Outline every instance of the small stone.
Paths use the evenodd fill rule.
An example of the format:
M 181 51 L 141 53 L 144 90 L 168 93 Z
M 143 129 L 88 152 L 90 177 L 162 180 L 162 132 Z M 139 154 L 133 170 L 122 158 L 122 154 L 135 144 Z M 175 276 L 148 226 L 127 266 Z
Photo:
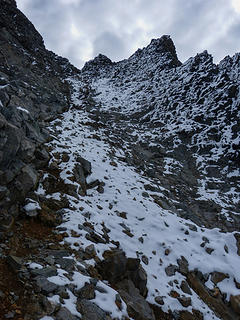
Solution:
M 146 198 L 150 197 L 148 196 L 150 195 L 146 192 L 142 192 L 142 196 Z
M 169 295 L 174 298 L 178 298 L 180 296 L 179 293 L 174 290 L 171 290 L 170 294 Z
M 164 302 L 163 297 L 159 296 L 158 296 L 154 298 L 155 302 L 160 305 L 164 305 Z
M 63 153 L 61 159 L 62 157 L 62 162 L 68 162 L 70 160 L 70 156 L 66 153 L 65 152 Z
M 170 253 L 170 249 L 166 248 L 168 249 L 165 249 L 165 252 L 164 252 L 167 257 Z
M 186 296 L 182 297 L 178 297 L 178 301 L 180 302 L 183 307 L 187 307 L 191 305 L 192 301 L 191 303 L 191 298 L 189 297 L 184 297 Z
M 100 185 L 97 187 L 97 191 L 101 194 L 105 193 L 104 192 L 104 187 L 101 185 Z
M 139 242 L 143 243 L 144 241 L 143 237 L 140 237 L 138 238 Z
M 204 250 L 210 255 L 211 255 L 211 253 L 215 250 L 212 248 L 208 247 Z
M 77 162 L 81 164 L 81 165 L 83 169 L 85 177 L 86 176 L 90 175 L 92 171 L 91 164 L 89 161 L 79 156 L 76 159 Z
M 188 284 L 184 279 L 181 283 L 180 287 L 183 292 L 187 294 L 192 295 L 191 289 L 190 288 Z
M 169 265 L 169 266 L 165 268 L 165 272 L 169 277 L 175 275 L 176 271 L 179 269 L 178 266 L 174 265 Z
M 196 226 L 192 224 L 186 223 L 186 224 L 189 228 L 190 230 L 196 232 L 197 231 L 197 227 Z
M 211 276 L 211 280 L 215 285 L 220 282 L 227 278 L 229 278 L 229 276 L 230 275 L 219 272 L 212 272 Z
M 57 294 L 63 299 L 69 299 L 70 298 L 68 292 L 67 293 L 66 288 L 62 287 L 59 287 L 58 291 L 57 289 Z
M 123 234 L 124 233 L 131 238 L 135 236 L 128 230 L 122 230 Z
M 86 254 L 90 256 L 92 258 L 96 256 L 96 252 L 95 247 L 92 243 L 91 245 L 87 246 L 85 249 Z
M 228 246 L 225 244 L 224 247 L 225 252 L 228 254 L 229 252 Z
M 188 262 L 184 256 L 181 256 L 181 259 L 177 259 L 177 262 L 179 266 L 179 272 L 184 275 L 186 276 L 188 272 Z
M 119 310 L 122 310 L 122 302 L 121 298 L 119 294 L 116 294 L 115 299 L 115 303 Z
M 111 166 L 118 167 L 117 163 L 113 161 L 112 161 L 109 163 Z
M 124 218 L 122 219 L 127 219 L 127 213 L 125 212 L 120 212 L 116 211 L 118 212 L 115 211 L 119 217 Z
M 149 263 L 149 260 L 147 256 L 143 255 L 141 258 L 142 262 L 146 265 L 150 264 Z

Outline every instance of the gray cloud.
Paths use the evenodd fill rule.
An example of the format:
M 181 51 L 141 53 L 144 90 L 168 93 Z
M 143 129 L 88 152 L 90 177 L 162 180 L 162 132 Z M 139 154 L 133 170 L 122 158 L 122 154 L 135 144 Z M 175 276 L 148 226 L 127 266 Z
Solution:
M 207 49 L 214 57 L 217 62 L 227 54 L 231 55 L 240 51 L 239 37 L 240 31 L 240 12 L 233 8 L 231 0 L 153 0 L 149 1 L 145 0 L 67 0 L 17 0 L 19 8 L 24 12 L 43 36 L 47 48 L 67 58 L 75 65 L 81 67 L 83 62 L 92 58 L 99 53 L 105 54 L 114 61 L 126 58 L 139 48 L 147 45 L 152 38 L 157 38 L 165 34 L 170 34 L 176 46 L 179 59 L 184 61 L 197 53 Z
M 101 53 L 106 55 L 115 57 L 115 60 L 119 60 L 122 56 L 127 54 L 127 49 L 124 40 L 117 35 L 111 32 L 104 32 L 94 39 L 93 44 L 93 55 L 95 56 Z

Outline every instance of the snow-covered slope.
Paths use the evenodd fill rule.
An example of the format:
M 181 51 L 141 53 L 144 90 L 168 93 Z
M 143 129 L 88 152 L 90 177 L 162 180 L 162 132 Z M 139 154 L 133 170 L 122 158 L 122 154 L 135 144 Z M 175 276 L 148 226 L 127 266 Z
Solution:
M 193 188 L 194 192 L 188 195 L 189 201 L 187 205 L 190 218 L 200 224 L 218 226 L 226 230 L 226 218 L 233 222 L 234 228 L 239 226 L 239 219 L 236 215 L 240 214 L 239 199 L 239 147 L 240 139 L 239 130 L 240 104 L 239 81 L 240 55 L 236 54 L 233 58 L 227 57 L 218 65 L 213 64 L 211 55 L 205 51 L 182 64 L 177 59 L 174 45 L 168 35 L 153 41 L 148 47 L 138 51 L 127 60 L 116 63 L 112 63 L 102 56 L 86 64 L 82 72 L 82 99 L 89 102 L 88 110 L 91 110 L 92 100 L 96 102 L 92 111 L 99 114 L 99 120 L 108 124 L 112 121 L 111 116 L 129 120 L 120 122 L 119 128 L 128 131 L 133 127 L 133 133 L 129 134 L 131 141 L 133 135 L 138 136 L 134 143 L 144 144 L 147 150 L 155 147 L 162 149 L 155 167 L 159 167 L 159 175 L 172 174 L 181 186 L 180 191 L 177 185 L 179 200 L 184 201 L 186 194 L 182 194 L 182 188 L 187 189 Z M 213 211 L 205 217 L 196 217 L 198 211 L 204 211 L 201 215 L 206 213 L 208 205 L 203 203 L 212 201 Z M 111 117 L 106 121 L 103 111 Z M 219 222 L 215 221 L 217 215 Z
M 214 65 L 211 57 L 206 51 L 182 64 L 178 61 L 174 45 L 168 35 L 153 41 L 149 46 L 138 51 L 127 60 L 116 63 L 101 55 L 86 64 L 80 75 L 68 79 L 73 89 L 71 109 L 51 125 L 53 139 L 49 144 L 52 157 L 48 171 L 43 175 L 38 191 L 39 201 L 62 201 L 69 203 L 64 210 L 64 220 L 58 231 L 64 234 L 63 244 L 68 245 L 72 248 L 75 269 L 71 273 L 59 265 L 57 276 L 48 277 L 48 281 L 65 287 L 69 298 L 61 301 L 61 295 L 55 294 L 49 300 L 53 303 L 60 303 L 69 309 L 74 316 L 89 319 L 237 319 L 240 290 L 239 265 L 240 261 L 239 208 L 239 55 L 225 58 L 218 66 Z

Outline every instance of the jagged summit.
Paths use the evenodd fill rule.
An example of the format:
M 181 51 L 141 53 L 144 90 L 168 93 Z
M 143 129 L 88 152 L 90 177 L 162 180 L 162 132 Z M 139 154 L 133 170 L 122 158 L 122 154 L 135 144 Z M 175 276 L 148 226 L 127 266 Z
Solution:
M 139 57 L 139 55 L 154 54 L 162 55 L 167 54 L 169 58 L 173 60 L 175 63 L 180 65 L 181 64 L 179 60 L 178 59 L 176 52 L 176 49 L 173 41 L 169 35 L 164 35 L 160 38 L 154 39 L 151 40 L 150 44 L 146 47 L 142 49 L 139 49 L 136 53 Z
M 130 69 L 134 68 L 137 73 L 141 72 L 147 68 L 150 72 L 150 69 L 156 69 L 159 71 L 163 69 L 174 68 L 181 65 L 181 63 L 178 59 L 175 46 L 170 36 L 168 35 L 164 35 L 160 38 L 151 40 L 150 44 L 142 49 L 138 49 L 135 53 L 128 58 L 118 62 L 112 62 L 109 58 L 102 54 L 99 55 L 93 59 L 85 63 L 84 67 L 82 69 L 83 74 L 87 72 L 95 75 L 99 75 L 108 72 L 114 72 L 120 73 L 124 70 L 125 73 L 128 73 Z
M 102 54 L 99 54 L 98 56 L 91 60 L 85 63 L 85 64 L 82 70 L 83 72 L 88 71 L 97 71 L 99 69 L 107 67 L 112 65 L 114 63 L 108 57 Z

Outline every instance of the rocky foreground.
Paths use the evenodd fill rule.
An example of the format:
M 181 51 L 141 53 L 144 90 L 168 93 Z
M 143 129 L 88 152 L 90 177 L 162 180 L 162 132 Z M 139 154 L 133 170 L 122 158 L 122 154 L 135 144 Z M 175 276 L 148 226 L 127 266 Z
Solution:
M 240 231 L 239 178 L 240 54 L 226 58 L 216 66 L 206 51 L 183 63 L 178 60 L 174 44 L 168 35 L 154 40 L 146 48 L 140 49 L 128 59 L 115 63 L 102 54 L 88 62 L 80 72 L 66 60 L 45 49 L 42 38 L 33 26 L 17 8 L 15 1 L 4 0 L 0 17 L 0 69 L 0 306 L 0 318 L 33 320 L 122 319 L 151 320 L 162 319 L 240 319 Z

